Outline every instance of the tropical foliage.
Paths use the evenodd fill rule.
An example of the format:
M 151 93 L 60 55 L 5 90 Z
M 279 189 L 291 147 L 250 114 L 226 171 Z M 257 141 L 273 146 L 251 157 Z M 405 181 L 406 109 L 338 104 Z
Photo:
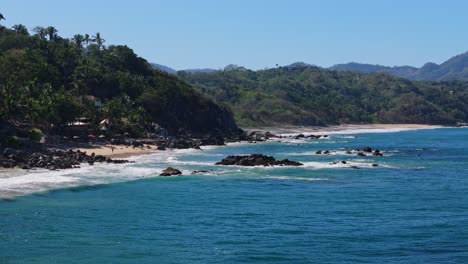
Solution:
M 232 109 L 239 124 L 247 126 L 288 124 L 301 125 L 317 125 L 351 123 L 410 123 L 453 124 L 457 122 L 465 122 L 468 118 L 468 84 L 460 81 L 444 82 L 416 82 L 398 78 L 383 73 L 369 74 L 331 71 L 311 66 L 284 67 L 255 71 L 231 65 L 221 71 L 206 73 L 196 73 L 178 72 L 178 76 L 221 104 L 225 104 Z
M 72 122 L 85 118 L 91 120 L 91 127 L 97 128 L 100 121 L 106 118 L 110 120 L 115 133 L 130 132 L 141 135 L 150 124 L 155 122 L 174 133 L 181 129 L 195 133 L 207 133 L 215 130 L 222 131 L 237 128 L 230 113 L 202 96 L 185 83 L 173 76 L 161 71 L 153 69 L 146 60 L 138 56 L 128 46 L 112 45 L 106 46 L 103 38 L 100 33 L 92 34 L 76 34 L 70 39 L 62 38 L 55 27 L 35 27 L 32 35 L 24 25 L 16 25 L 9 29 L 0 25 L 0 121 L 18 125 L 28 125 L 39 128 L 46 133 L 60 133 L 61 128 Z

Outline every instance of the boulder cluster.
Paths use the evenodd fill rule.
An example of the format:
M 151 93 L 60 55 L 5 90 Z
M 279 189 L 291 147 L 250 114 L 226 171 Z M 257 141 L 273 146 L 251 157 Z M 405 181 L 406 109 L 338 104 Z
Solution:
M 19 150 L 15 150 L 10 148 L 7 148 L 2 151 L 0 158 L 0 167 L 5 168 L 15 168 L 27 169 L 42 168 L 52 170 L 79 168 L 80 163 L 87 163 L 93 166 L 95 162 L 103 163 L 103 162 L 116 164 L 127 163 L 130 161 L 126 160 L 113 159 L 98 155 L 93 154 L 89 155 L 85 152 L 69 150 L 66 151 L 62 150 L 45 150 L 38 152 L 28 152 Z
M 216 163 L 215 165 L 228 165 L 251 166 L 302 166 L 303 164 L 299 162 L 295 161 L 291 161 L 288 159 L 281 160 L 277 160 L 271 156 L 260 154 L 253 154 L 249 155 L 232 155 L 227 157 L 221 161 Z
M 366 156 L 370 155 L 377 156 L 383 156 L 383 154 L 380 150 L 376 149 L 377 150 L 372 150 L 372 148 L 367 146 L 367 147 L 362 148 L 362 150 L 358 148 L 356 148 L 352 150 L 347 150 L 345 153 L 349 155 L 351 155 L 355 154 L 358 156 Z M 319 150 L 314 153 L 317 155 L 328 155 L 332 154 L 332 151 L 328 150 Z

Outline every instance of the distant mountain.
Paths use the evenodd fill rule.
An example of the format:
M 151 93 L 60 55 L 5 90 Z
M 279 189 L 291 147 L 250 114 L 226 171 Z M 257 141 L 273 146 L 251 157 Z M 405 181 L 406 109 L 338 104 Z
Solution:
M 150 64 L 154 69 L 158 69 L 169 73 L 174 74 L 177 72 L 176 70 L 164 65 L 159 64 L 155 63 L 150 63 Z
M 167 66 L 155 63 L 151 63 L 151 65 L 154 69 L 158 69 L 169 73 L 172 74 L 176 74 L 177 72 L 177 70 Z M 189 69 L 181 70 L 189 73 L 206 73 L 213 72 L 217 71 L 217 70 L 209 68 L 203 68 L 199 69 L 195 68 L 193 69 Z
M 439 65 L 434 63 L 427 63 L 420 68 L 408 66 L 396 66 L 392 67 L 377 65 L 357 63 L 354 62 L 345 64 L 338 64 L 331 67 L 328 69 L 339 71 L 354 71 L 366 73 L 384 72 L 396 76 L 413 80 L 426 80 L 430 81 L 441 80 L 461 80 L 468 81 L 468 52 L 458 55 L 450 59 Z
M 182 70 L 189 73 L 205 73 L 214 72 L 218 70 L 207 68 L 203 68 L 201 69 L 188 69 Z

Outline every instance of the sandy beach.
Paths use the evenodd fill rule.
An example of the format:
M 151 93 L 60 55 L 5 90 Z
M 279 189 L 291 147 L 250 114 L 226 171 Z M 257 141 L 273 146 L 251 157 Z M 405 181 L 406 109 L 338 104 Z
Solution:
M 342 125 L 321 127 L 305 126 L 293 126 L 271 127 L 249 128 L 242 128 L 247 131 L 260 131 L 264 132 L 269 131 L 274 134 L 306 133 L 316 133 L 320 134 L 331 133 L 338 133 L 346 131 L 365 131 L 369 133 L 388 130 L 390 131 L 397 130 L 408 130 L 429 129 L 442 128 L 443 126 L 419 124 L 358 124 L 356 125 Z M 76 150 L 85 151 L 89 154 L 94 152 L 95 154 L 113 158 L 128 158 L 134 156 L 146 155 L 158 152 L 155 145 L 144 145 L 144 147 L 135 148 L 128 146 L 105 144 L 107 145 L 95 145 L 91 144 L 89 147 L 83 148 L 70 148 Z
M 248 127 L 243 129 L 250 132 L 253 131 L 258 131 L 265 132 L 269 131 L 274 134 L 306 133 L 338 133 L 341 131 L 356 131 L 363 130 L 368 131 L 372 134 L 372 130 L 377 131 L 390 130 L 388 131 L 397 130 L 407 130 L 430 129 L 441 128 L 445 126 L 436 125 L 416 124 L 345 124 L 347 125 L 325 126 L 292 126 L 270 127 Z
M 79 150 L 88 154 L 95 153 L 95 155 L 101 155 L 112 158 L 117 158 L 122 159 L 134 156 L 144 155 L 153 153 L 157 152 L 155 145 L 146 145 L 146 144 L 142 147 L 136 147 L 117 145 L 112 145 L 108 144 L 104 145 L 92 145 L 91 143 L 90 147 L 82 148 L 70 148 L 74 150 Z

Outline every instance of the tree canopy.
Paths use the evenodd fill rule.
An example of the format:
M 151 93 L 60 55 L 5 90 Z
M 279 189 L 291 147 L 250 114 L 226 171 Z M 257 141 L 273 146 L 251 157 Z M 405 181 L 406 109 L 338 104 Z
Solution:
M 26 26 L 16 24 L 12 29 L 2 28 L 0 32 L 0 121 L 16 124 L 25 124 L 40 128 L 51 133 L 60 133 L 60 128 L 68 123 L 81 118 L 90 119 L 93 127 L 97 128 L 99 122 L 105 118 L 111 119 L 115 133 L 126 132 L 141 135 L 151 123 L 157 123 L 175 134 L 181 129 L 194 133 L 208 133 L 214 131 L 224 131 L 237 129 L 230 112 L 212 102 L 172 75 L 153 69 L 146 60 L 136 55 L 131 48 L 123 45 L 105 45 L 105 41 L 99 32 L 92 37 L 88 34 L 76 34 L 70 39 L 62 38 L 55 27 L 37 27 L 33 30 L 34 34 L 30 36 Z M 95 107 L 98 100 L 102 102 L 102 107 Z
M 368 74 L 327 70 L 312 66 L 284 67 L 255 71 L 231 65 L 221 71 L 206 73 L 196 73 L 178 72 L 178 76 L 193 85 L 199 91 L 207 95 L 217 102 L 225 105 L 232 109 L 239 124 L 247 126 L 293 124 L 298 125 L 318 125 L 352 123 L 408 123 L 453 124 L 457 122 L 466 122 L 468 118 L 468 84 L 460 81 L 442 82 L 419 82 L 406 80 L 383 73 Z

